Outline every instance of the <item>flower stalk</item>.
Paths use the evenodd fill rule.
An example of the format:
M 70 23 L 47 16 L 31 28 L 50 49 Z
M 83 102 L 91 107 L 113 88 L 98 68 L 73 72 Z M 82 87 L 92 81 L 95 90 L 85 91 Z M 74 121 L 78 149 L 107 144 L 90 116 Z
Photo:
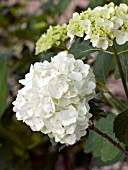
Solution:
M 108 86 L 105 86 L 102 82 L 98 81 L 97 80 L 97 84 L 105 90 L 105 92 L 109 94 L 115 101 L 118 105 L 120 105 L 121 108 L 126 108 L 127 110 L 127 108 L 114 94 L 106 87 Z
M 120 109 L 116 106 L 114 102 L 113 102 L 105 96 L 104 92 L 103 94 L 103 98 L 104 97 L 107 103 L 105 104 L 109 103 L 108 104 L 112 107 L 119 113 L 120 111 Z
M 119 71 L 121 79 L 122 79 L 123 86 L 127 97 L 128 99 L 128 90 L 125 77 L 124 76 L 122 66 L 120 61 L 119 56 L 117 53 L 117 52 L 115 48 L 113 44 L 112 49 L 113 50 L 116 61 Z

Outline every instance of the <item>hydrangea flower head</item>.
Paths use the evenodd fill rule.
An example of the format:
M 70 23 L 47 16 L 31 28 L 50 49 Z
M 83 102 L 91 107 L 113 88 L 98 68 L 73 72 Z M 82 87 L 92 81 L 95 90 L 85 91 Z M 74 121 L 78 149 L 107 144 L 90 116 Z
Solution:
M 67 29 L 67 25 L 65 24 L 61 25 L 63 26 L 56 25 L 58 26 L 50 26 L 46 33 L 42 34 L 42 35 L 38 41 L 37 40 L 36 47 L 36 54 L 38 54 L 44 51 L 46 51 L 51 48 L 51 47 L 55 45 L 56 46 L 58 46 L 63 42 L 68 39 L 67 32 L 66 27 Z
M 120 4 L 119 6 L 115 6 L 114 3 L 110 3 L 110 4 L 100 7 L 100 6 L 93 9 L 93 10 L 89 8 L 88 10 L 81 13 L 74 17 L 74 14 L 72 20 L 71 18 L 67 27 L 68 35 L 68 36 L 72 38 L 71 41 L 75 35 L 79 37 L 84 37 L 85 40 L 90 39 L 91 42 L 93 47 L 96 47 L 101 48 L 105 50 L 109 47 L 107 46 L 112 46 L 114 38 L 116 39 L 117 44 L 121 45 L 128 41 L 128 6 L 125 4 Z
M 73 55 L 69 54 L 65 52 L 61 52 L 53 58 L 52 58 L 50 63 L 46 61 L 42 63 L 38 62 L 33 65 L 31 65 L 30 72 L 26 74 L 25 79 L 19 81 L 24 87 L 18 91 L 17 99 L 13 102 L 14 108 L 12 109 L 16 112 L 16 116 L 18 120 L 22 120 L 34 131 L 40 131 L 45 134 L 48 134 L 49 138 L 54 138 L 56 142 L 67 145 L 71 145 L 77 142 L 82 136 L 86 135 L 86 131 L 89 125 L 89 119 L 93 116 L 89 111 L 89 100 L 93 98 L 95 94 L 95 87 L 96 85 L 94 76 L 91 70 L 89 65 L 84 64 L 82 60 L 76 60 Z

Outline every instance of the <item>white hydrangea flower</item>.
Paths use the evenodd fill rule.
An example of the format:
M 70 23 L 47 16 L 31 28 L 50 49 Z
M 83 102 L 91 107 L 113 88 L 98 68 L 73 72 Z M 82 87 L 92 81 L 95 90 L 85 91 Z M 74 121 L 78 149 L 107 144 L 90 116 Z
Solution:
M 102 38 L 98 35 L 93 35 L 91 41 L 93 46 L 96 47 L 101 48 L 105 50 L 108 48 L 108 40 L 106 38 Z
M 77 18 L 76 15 L 72 18 L 67 26 L 67 35 L 73 38 L 75 35 L 79 37 L 84 37 L 84 40 L 86 40 L 90 39 L 90 42 L 92 42 L 92 46 L 95 47 L 101 48 L 105 50 L 110 46 L 112 46 L 115 38 L 116 38 L 116 42 L 120 45 L 121 45 L 128 41 L 127 34 L 126 32 L 128 32 L 128 6 L 125 4 L 120 4 L 119 6 L 115 6 L 113 2 L 112 2 L 108 4 L 107 4 L 102 7 L 99 6 L 93 9 L 93 10 L 89 8 L 89 9 L 79 14 L 77 12 Z M 119 32 L 119 36 L 118 34 Z M 121 39 L 122 37 L 122 41 Z
M 115 35 L 117 44 L 122 45 L 128 41 L 128 30 L 127 32 L 122 30 L 117 30 L 119 31 L 115 31 Z
M 89 125 L 89 119 L 93 116 L 89 111 L 90 107 L 89 106 L 88 101 L 94 97 L 95 93 L 95 89 L 96 85 L 94 76 L 90 69 L 90 65 L 84 64 L 82 60 L 75 60 L 74 56 L 65 52 L 61 52 L 53 58 L 52 58 L 50 63 L 46 61 L 42 63 L 38 62 L 31 66 L 30 71 L 26 76 L 24 80 L 20 80 L 20 83 L 25 86 L 19 91 L 16 99 L 13 103 L 14 107 L 13 109 L 16 114 L 17 120 L 22 120 L 34 131 L 40 131 L 45 134 L 48 134 L 49 138 L 54 138 L 56 142 L 67 145 L 71 145 L 77 142 L 82 136 L 86 135 L 86 130 Z
M 73 15 L 73 19 L 70 20 L 70 23 L 67 27 L 67 34 L 70 38 L 70 41 L 72 41 L 74 37 L 74 35 L 76 35 L 80 37 L 83 37 L 84 33 L 83 29 L 82 28 L 79 23 L 80 19 L 81 21 L 81 16 L 77 13 L 75 12 Z
M 128 6 L 125 4 L 121 4 L 120 3 L 119 8 L 122 12 L 127 13 L 128 11 Z
M 115 16 L 114 15 L 111 19 L 111 20 L 114 24 L 114 27 L 113 28 L 117 30 L 117 29 L 123 25 L 123 20 L 122 19 Z
M 86 20 L 80 20 L 79 25 L 80 23 L 80 25 L 83 29 L 86 34 L 89 34 L 90 32 L 91 27 L 91 23 L 89 19 L 84 19 Z

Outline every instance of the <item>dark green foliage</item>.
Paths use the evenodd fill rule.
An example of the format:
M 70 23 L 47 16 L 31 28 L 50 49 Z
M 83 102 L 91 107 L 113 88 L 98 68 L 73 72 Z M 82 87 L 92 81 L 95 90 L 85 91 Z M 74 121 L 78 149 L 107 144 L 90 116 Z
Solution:
M 128 0 L 123 0 L 120 2 L 127 4 L 128 6 Z
M 52 17 L 56 17 L 58 15 L 62 15 L 65 11 L 65 10 L 71 1 L 72 0 L 58 0 L 60 1 L 56 4 L 55 2 L 54 4 L 54 0 L 48 0 L 46 3 L 41 6 L 42 11 L 46 14 L 48 15 L 45 17 L 49 17 L 50 14 Z
M 92 153 L 94 157 L 99 158 L 103 161 L 101 162 L 107 162 L 103 165 L 109 164 L 109 160 L 110 162 L 110 164 L 115 163 L 117 159 L 118 162 L 118 158 L 124 158 L 120 155 L 122 155 L 119 150 L 108 141 L 93 131 L 90 131 L 89 134 L 89 136 L 85 144 L 84 149 L 85 153 L 89 153 L 90 152 Z M 108 115 L 107 118 L 102 118 L 97 122 L 95 127 L 99 129 L 103 132 L 110 136 L 116 141 L 118 142 L 118 141 L 115 137 L 114 133 L 113 132 L 113 123 L 115 116 L 111 115 Z
M 112 2 L 116 5 L 120 5 L 118 4 L 122 3 L 122 0 L 109 0 Z
M 100 52 L 99 53 L 97 57 L 97 59 L 94 65 L 94 73 L 96 77 L 96 79 L 104 84 L 106 84 L 107 80 L 108 77 L 110 72 L 114 70 L 115 66 L 115 61 L 114 56 L 111 55 L 106 53 Z
M 58 53 L 53 52 L 49 52 L 43 55 L 41 55 L 41 57 L 40 61 L 43 62 L 45 60 L 49 61 L 50 62 L 51 61 L 51 57 L 53 57 Z
M 6 108 L 7 96 L 8 91 L 7 82 L 7 72 L 6 61 L 2 61 L 4 62 L 0 63 L 0 118 L 4 112 L 5 108 Z
M 116 136 L 119 140 L 119 141 L 124 143 L 124 144 L 128 145 L 128 110 L 126 110 L 124 111 L 118 115 L 115 119 L 114 124 L 114 131 Z
M 41 8 L 42 8 L 43 12 L 49 14 L 47 13 L 51 13 L 55 11 L 55 7 L 53 2 L 55 2 L 53 0 L 49 0 L 44 4 L 43 4 Z
M 71 0 L 70 0 L 60 0 L 58 4 L 58 10 L 60 15 L 63 14 L 63 13 L 68 5 L 70 1 L 71 3 Z
M 98 6 L 103 6 L 105 4 L 104 0 L 90 0 L 89 7 L 93 9 L 94 8 Z
M 69 48 L 69 53 L 73 54 L 74 55 L 76 59 L 80 59 L 84 57 L 91 58 L 90 54 L 93 52 L 100 50 L 101 49 L 97 49 L 93 47 L 92 47 L 89 41 L 90 40 L 86 41 L 81 38 L 78 38 L 72 45 L 70 49 Z
M 106 4 L 107 3 L 112 2 L 116 5 L 118 5 L 123 1 L 121 0 L 108 0 L 110 1 L 106 0 L 90 0 L 89 7 L 93 9 L 94 8 L 98 6 L 102 6 Z M 126 1 L 127 1 L 128 0 L 126 0 Z
M 115 158 L 111 160 L 106 162 L 102 161 L 100 157 L 94 157 L 93 160 L 93 166 L 98 166 L 99 167 L 106 166 L 110 165 L 109 166 L 118 162 L 122 160 L 123 160 L 124 156 L 123 157 L 122 153 L 119 153 Z

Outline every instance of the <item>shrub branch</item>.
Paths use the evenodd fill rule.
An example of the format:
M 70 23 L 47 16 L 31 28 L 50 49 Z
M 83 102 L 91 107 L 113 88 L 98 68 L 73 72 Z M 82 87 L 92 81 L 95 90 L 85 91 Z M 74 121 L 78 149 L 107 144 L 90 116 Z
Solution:
M 98 134 L 109 141 L 111 143 L 117 148 L 128 158 L 128 153 L 120 144 L 115 141 L 109 136 L 105 133 L 104 133 L 97 128 L 93 126 L 95 125 L 91 125 L 90 127 L 89 125 L 89 129 L 96 132 Z

